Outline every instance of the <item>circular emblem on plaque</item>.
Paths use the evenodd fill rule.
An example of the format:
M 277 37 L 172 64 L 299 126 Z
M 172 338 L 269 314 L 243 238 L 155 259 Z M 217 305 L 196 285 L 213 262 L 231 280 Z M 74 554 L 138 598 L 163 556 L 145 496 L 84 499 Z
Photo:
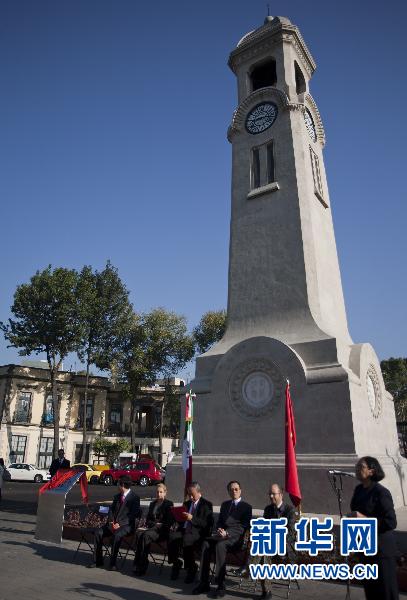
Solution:
M 382 401 L 380 385 L 379 379 L 373 365 L 370 365 L 367 371 L 366 376 L 366 383 L 368 400 L 369 404 L 373 417 L 377 419 L 381 413 L 382 405 Z
M 243 398 L 248 405 L 256 409 L 260 409 L 267 405 L 271 400 L 273 395 L 274 387 L 272 380 L 266 372 L 256 371 L 247 376 L 243 382 L 242 387 L 242 392 Z
M 239 364 L 232 373 L 229 384 L 229 390 L 231 403 L 234 409 L 244 418 L 253 419 L 269 416 L 281 398 L 283 386 L 283 378 L 279 369 L 273 362 L 267 359 L 254 359 Z

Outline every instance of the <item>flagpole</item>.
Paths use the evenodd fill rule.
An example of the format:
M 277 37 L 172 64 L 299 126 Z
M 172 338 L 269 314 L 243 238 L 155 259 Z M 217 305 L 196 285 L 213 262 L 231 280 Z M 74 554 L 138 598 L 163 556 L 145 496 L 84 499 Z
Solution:
M 185 475 L 184 494 L 186 498 L 186 491 L 188 486 L 192 480 L 192 459 L 194 446 L 193 433 L 193 403 L 196 396 L 190 388 L 189 393 L 186 393 L 185 416 L 185 427 L 182 454 L 182 465 Z

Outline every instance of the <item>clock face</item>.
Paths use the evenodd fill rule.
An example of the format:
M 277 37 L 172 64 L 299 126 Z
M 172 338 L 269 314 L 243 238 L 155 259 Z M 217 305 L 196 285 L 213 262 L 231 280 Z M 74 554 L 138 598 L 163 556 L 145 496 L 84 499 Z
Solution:
M 306 127 L 309 135 L 313 142 L 316 142 L 317 138 L 315 125 L 311 114 L 309 110 L 305 108 L 304 118 Z
M 273 124 L 277 117 L 278 111 L 277 106 L 273 103 L 269 102 L 265 102 L 258 105 L 251 110 L 246 119 L 246 128 L 249 133 L 254 134 L 260 133 L 268 129 Z

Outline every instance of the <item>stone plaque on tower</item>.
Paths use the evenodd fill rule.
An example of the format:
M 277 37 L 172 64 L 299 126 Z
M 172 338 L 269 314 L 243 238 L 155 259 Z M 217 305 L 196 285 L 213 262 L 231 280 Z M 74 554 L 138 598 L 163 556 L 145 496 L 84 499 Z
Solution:
M 191 386 L 197 396 L 194 415 L 195 452 L 193 473 L 205 490 L 205 495 L 218 504 L 224 499 L 226 482 L 233 478 L 241 481 L 245 499 L 256 506 L 263 506 L 269 481 L 284 482 L 284 392 L 286 379 L 290 381 L 297 432 L 297 460 L 305 511 L 327 512 L 336 510 L 336 499 L 330 492 L 327 469 L 352 470 L 357 458 L 364 455 L 373 455 L 380 460 L 386 473 L 386 486 L 391 489 L 396 506 L 404 503 L 403 489 L 406 461 L 400 456 L 393 401 L 385 389 L 378 358 L 370 344 L 354 344 L 348 331 L 323 155 L 325 140 L 323 124 L 316 104 L 309 91 L 309 83 L 316 65 L 297 27 L 284 17 L 267 17 L 263 26 L 244 36 L 230 54 L 229 65 L 237 79 L 238 105 L 232 117 L 227 135 L 232 147 L 232 181 L 227 326 L 223 339 L 197 360 L 195 378 Z M 173 497 L 183 488 L 183 474 L 178 457 L 168 467 L 168 481 Z

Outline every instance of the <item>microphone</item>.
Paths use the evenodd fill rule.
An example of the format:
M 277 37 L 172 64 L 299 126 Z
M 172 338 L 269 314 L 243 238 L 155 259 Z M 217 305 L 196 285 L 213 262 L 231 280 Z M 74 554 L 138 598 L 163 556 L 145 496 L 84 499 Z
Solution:
M 331 475 L 340 475 L 355 478 L 356 476 L 354 473 L 346 472 L 338 470 L 328 470 L 328 473 Z

